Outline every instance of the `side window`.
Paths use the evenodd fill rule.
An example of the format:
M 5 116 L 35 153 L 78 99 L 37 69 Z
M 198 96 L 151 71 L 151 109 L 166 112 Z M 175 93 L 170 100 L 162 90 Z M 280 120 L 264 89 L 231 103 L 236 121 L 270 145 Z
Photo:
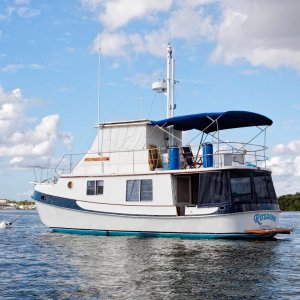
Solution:
M 126 189 L 126 201 L 139 201 L 140 185 L 140 180 L 127 180 Z
M 98 195 L 103 194 L 104 188 L 104 181 L 102 180 L 93 181 L 95 180 L 91 181 L 87 181 L 87 195 Z
M 96 183 L 96 195 L 103 194 L 104 188 L 103 180 L 97 180 Z
M 95 181 L 87 181 L 87 195 L 95 195 Z
M 152 193 L 152 180 L 150 179 L 146 179 L 148 180 L 141 180 L 140 191 L 140 201 L 152 201 L 153 197 Z
M 146 179 L 144 180 L 127 180 L 126 185 L 126 201 L 152 201 L 153 197 L 153 193 L 152 180 L 150 179 Z

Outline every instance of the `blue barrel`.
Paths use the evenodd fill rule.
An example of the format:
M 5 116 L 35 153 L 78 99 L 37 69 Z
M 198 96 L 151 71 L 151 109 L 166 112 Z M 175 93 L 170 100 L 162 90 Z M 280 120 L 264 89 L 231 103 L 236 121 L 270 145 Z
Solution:
M 169 157 L 169 169 L 171 170 L 175 170 L 179 169 L 180 162 L 179 149 L 178 147 L 170 147 L 168 151 Z
M 207 168 L 208 167 L 213 167 L 213 145 L 209 143 L 205 143 L 202 148 L 203 154 L 203 167 Z

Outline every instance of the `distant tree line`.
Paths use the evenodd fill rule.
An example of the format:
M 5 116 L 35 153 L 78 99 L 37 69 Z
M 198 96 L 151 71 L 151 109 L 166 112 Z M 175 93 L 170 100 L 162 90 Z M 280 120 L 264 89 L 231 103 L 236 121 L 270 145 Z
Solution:
M 278 198 L 279 205 L 281 210 L 284 211 L 300 211 L 300 193 L 295 193 L 297 194 L 293 194 L 283 195 Z
M 34 205 L 35 203 L 36 202 L 25 200 L 21 201 L 9 201 L 9 203 L 13 203 L 19 205 L 26 205 L 24 206 L 29 205 Z

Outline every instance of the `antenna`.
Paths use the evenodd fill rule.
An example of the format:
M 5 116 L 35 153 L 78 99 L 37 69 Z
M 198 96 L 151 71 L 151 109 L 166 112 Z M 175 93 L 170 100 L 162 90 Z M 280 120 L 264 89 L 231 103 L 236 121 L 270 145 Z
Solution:
M 97 134 L 98 142 L 98 153 L 100 153 L 100 87 L 101 63 L 101 34 L 100 32 L 99 41 L 98 58 L 98 64 L 97 81 L 97 119 L 98 127 L 97 125 L 98 130 Z
M 140 119 L 144 118 L 143 117 L 143 97 L 141 97 L 139 98 L 140 104 Z

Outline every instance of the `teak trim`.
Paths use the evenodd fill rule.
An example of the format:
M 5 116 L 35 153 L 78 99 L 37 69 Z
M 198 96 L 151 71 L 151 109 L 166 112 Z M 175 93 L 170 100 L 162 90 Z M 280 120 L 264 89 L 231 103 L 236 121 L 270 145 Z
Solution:
M 111 159 L 108 157 L 87 157 L 83 160 L 86 161 L 108 161 Z

